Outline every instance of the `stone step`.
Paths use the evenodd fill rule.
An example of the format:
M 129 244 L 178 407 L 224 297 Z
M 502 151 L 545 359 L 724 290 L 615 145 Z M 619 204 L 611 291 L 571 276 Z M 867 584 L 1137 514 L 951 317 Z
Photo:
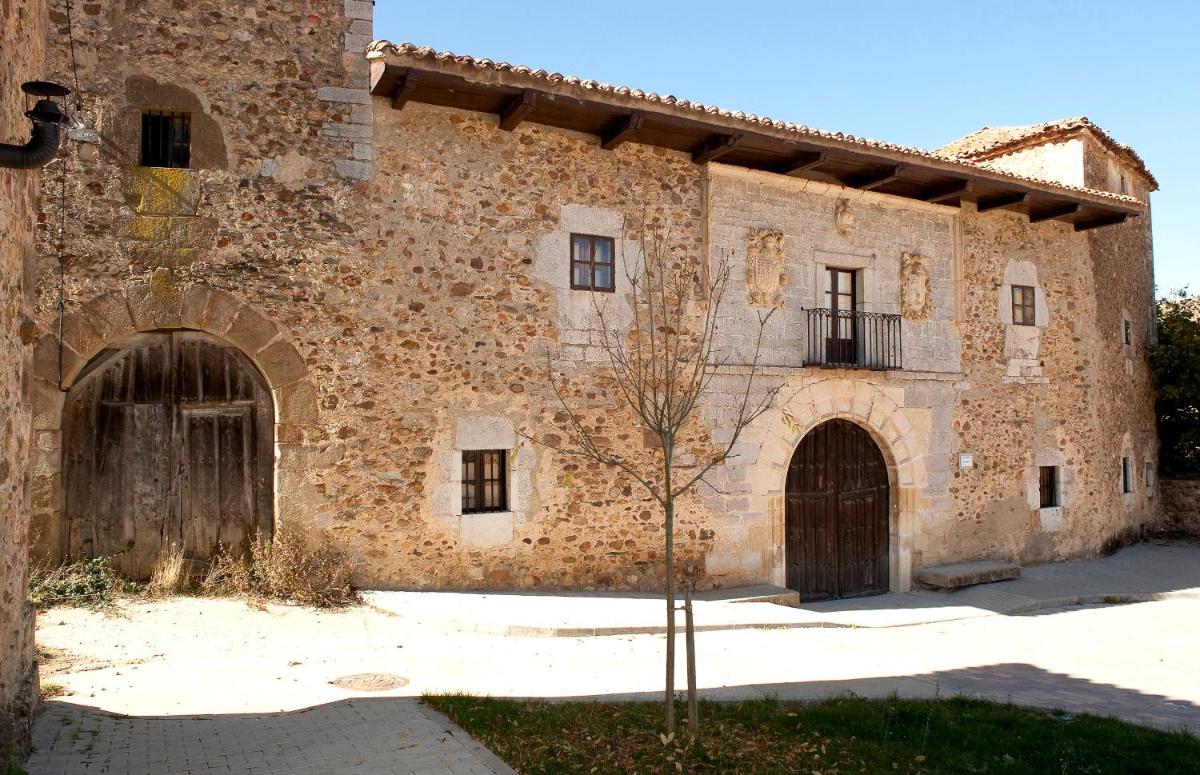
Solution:
M 923 586 L 950 591 L 974 585 L 1014 579 L 1020 577 L 1021 567 L 1012 563 L 996 561 L 980 561 L 974 562 L 919 568 L 914 575 L 915 581 Z
M 698 601 L 715 602 L 767 602 L 787 606 L 796 606 L 799 602 L 799 595 L 797 591 L 768 584 L 762 584 L 710 590 L 696 593 L 693 598 Z

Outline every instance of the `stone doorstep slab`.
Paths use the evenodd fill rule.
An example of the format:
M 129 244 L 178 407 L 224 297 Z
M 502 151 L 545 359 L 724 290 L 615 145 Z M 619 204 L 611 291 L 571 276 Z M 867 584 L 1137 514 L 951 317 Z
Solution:
M 954 590 L 975 585 L 1015 579 L 1019 577 L 1021 572 L 1020 566 L 1010 563 L 994 561 L 975 562 L 924 567 L 917 570 L 914 574 L 914 580 L 922 585 L 943 590 Z
M 734 603 L 757 602 L 764 602 L 791 607 L 796 607 L 800 603 L 798 591 L 767 584 L 716 589 L 693 594 L 694 600 L 708 602 L 730 602 Z

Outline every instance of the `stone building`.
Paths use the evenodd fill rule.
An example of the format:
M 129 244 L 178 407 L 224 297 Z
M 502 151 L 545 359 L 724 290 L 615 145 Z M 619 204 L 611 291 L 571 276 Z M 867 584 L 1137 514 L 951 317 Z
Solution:
M 722 350 L 732 357 L 690 438 L 692 457 L 724 441 L 757 313 L 773 307 L 761 384 L 781 387 L 776 407 L 755 422 L 709 488 L 693 493 L 679 518 L 680 562 L 698 564 L 705 586 L 783 583 L 812 598 L 908 588 L 916 567 L 981 558 L 1036 562 L 1095 553 L 1153 517 L 1156 444 L 1145 350 L 1152 336 L 1152 274 L 1148 196 L 1157 185 L 1137 155 L 1085 120 L 982 132 L 931 153 L 505 64 L 371 41 L 370 2 L 319 0 L 302 5 L 96 1 L 75 22 L 80 74 L 101 142 L 72 146 L 63 273 L 52 234 L 44 233 L 38 279 L 33 481 L 35 552 L 45 557 L 113 553 L 130 573 L 144 574 L 160 549 L 175 543 L 197 559 L 255 529 L 290 523 L 345 544 L 359 560 L 362 584 L 406 588 L 655 588 L 661 578 L 662 519 L 626 476 L 528 442 L 552 434 L 558 405 L 542 371 L 545 352 L 606 443 L 645 447 L 596 359 L 593 294 L 628 305 L 620 259 L 636 254 L 647 224 L 666 230 L 672 254 L 703 267 L 728 256 L 735 273 L 722 323 Z M 61 344 L 55 299 L 66 298 Z M 58 217 L 47 197 L 43 221 Z
M 30 418 L 29 391 L 32 327 L 38 170 L 7 167 L 0 158 L 0 634 L 0 771 L 8 761 L 20 761 L 29 743 L 29 727 L 37 700 L 33 609 L 26 601 L 30 504 Z M 0 142 L 13 152 L 31 142 L 31 121 L 24 115 L 28 107 L 20 84 L 44 78 L 46 8 L 41 0 L 16 0 L 0 4 Z

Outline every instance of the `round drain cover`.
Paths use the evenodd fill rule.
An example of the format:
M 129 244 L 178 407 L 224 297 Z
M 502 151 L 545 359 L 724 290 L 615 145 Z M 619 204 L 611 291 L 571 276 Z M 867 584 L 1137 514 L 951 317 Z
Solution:
M 396 675 L 380 673 L 364 673 L 341 677 L 329 682 L 333 685 L 352 691 L 387 691 L 408 685 L 408 679 Z

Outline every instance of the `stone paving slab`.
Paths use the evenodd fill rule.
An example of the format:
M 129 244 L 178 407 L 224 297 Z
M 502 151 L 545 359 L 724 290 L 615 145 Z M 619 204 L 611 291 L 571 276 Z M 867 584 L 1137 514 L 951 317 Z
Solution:
M 76 775 L 83 773 L 122 775 L 209 775 L 213 773 L 260 775 L 347 773 L 353 775 L 425 775 L 432 772 L 459 775 L 515 775 L 513 770 L 443 715 L 413 698 L 350 699 L 290 713 L 147 717 L 124 716 L 73 703 L 50 701 L 33 729 L 35 751 L 25 766 L 30 775 Z

